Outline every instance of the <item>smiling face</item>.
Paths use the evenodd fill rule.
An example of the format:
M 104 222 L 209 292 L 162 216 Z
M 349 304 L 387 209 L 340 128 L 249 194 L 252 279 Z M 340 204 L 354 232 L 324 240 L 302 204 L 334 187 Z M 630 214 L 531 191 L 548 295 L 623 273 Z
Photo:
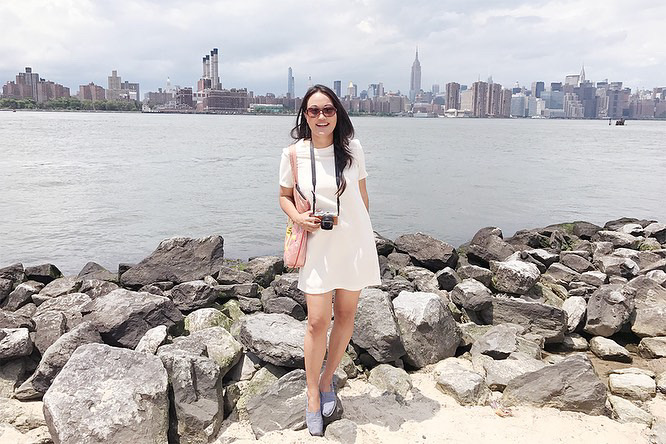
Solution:
M 333 113 L 329 118 L 324 113 L 330 113 L 335 110 L 335 106 L 329 97 L 325 94 L 321 92 L 316 92 L 308 100 L 305 116 L 312 135 L 314 139 L 326 140 L 330 139 L 331 143 L 333 139 L 333 132 L 337 123 L 337 113 Z M 319 111 L 314 118 L 309 113 L 314 111 Z

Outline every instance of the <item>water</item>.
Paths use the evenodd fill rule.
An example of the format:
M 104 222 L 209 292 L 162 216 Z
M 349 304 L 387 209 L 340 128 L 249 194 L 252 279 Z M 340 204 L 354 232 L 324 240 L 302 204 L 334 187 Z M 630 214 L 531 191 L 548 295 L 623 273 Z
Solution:
M 162 239 L 176 235 L 196 237 L 219 234 L 225 238 L 225 255 L 232 258 L 281 253 L 286 218 L 279 208 L 277 176 L 281 149 L 289 144 L 288 132 L 295 119 L 289 116 L 235 116 L 86 113 L 0 112 L 0 267 L 19 261 L 27 265 L 52 262 L 66 273 L 77 273 L 87 261 L 95 261 L 114 271 L 119 262 L 135 262 L 150 254 Z M 608 126 L 604 121 L 368 118 L 354 118 L 353 122 L 366 153 L 371 214 L 375 230 L 390 238 L 419 230 L 456 245 L 468 241 L 480 227 L 498 225 L 508 237 L 519 229 L 583 219 L 598 224 L 623 216 L 665 220 L 666 123 L 629 121 L 625 127 Z

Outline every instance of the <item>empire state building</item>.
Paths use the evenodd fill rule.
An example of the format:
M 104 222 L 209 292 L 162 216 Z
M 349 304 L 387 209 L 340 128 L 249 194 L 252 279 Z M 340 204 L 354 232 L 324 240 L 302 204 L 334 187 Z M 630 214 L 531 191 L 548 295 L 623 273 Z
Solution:
M 418 57 L 418 46 L 416 49 L 416 56 L 411 69 L 411 76 L 409 96 L 410 101 L 414 102 L 416 94 L 420 92 L 421 88 L 421 66 Z

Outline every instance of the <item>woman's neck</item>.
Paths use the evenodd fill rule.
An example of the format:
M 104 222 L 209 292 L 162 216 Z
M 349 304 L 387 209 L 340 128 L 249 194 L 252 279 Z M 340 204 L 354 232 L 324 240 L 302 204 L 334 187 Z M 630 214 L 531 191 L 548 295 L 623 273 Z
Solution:
M 312 139 L 311 139 L 315 148 L 324 148 L 328 147 L 333 144 L 333 135 L 323 137 L 321 136 L 312 135 Z

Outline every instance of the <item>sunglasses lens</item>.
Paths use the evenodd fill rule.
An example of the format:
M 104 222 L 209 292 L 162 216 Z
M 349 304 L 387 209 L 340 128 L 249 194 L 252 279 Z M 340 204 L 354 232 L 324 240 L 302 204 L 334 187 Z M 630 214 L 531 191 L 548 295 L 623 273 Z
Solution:
M 325 117 L 331 117 L 336 114 L 336 108 L 332 107 L 324 107 L 323 109 L 323 113 Z
M 306 111 L 309 117 L 314 118 L 318 117 L 318 116 L 320 112 L 319 108 L 310 107 L 312 108 L 307 108 L 307 110 Z

